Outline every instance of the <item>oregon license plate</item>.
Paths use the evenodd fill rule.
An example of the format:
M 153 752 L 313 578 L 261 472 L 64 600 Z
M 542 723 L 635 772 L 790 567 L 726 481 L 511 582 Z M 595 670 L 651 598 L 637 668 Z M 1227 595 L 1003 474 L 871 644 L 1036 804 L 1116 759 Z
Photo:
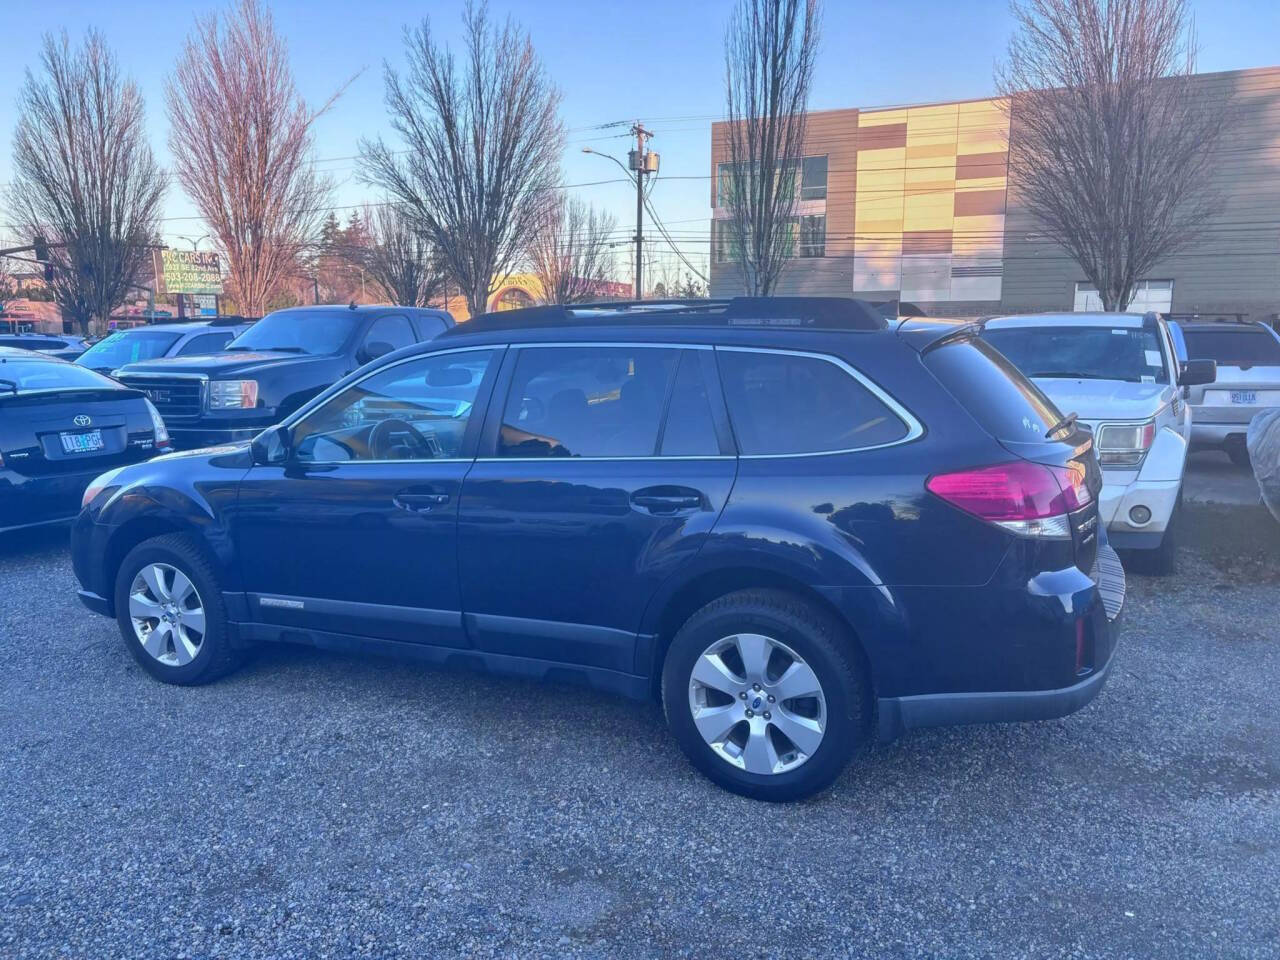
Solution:
M 1254 390 L 1239 390 L 1237 391 L 1230 391 L 1230 400 L 1232 404 L 1249 405 L 1253 405 L 1257 404 L 1257 392 Z
M 64 452 L 72 454 L 95 452 L 103 449 L 104 443 L 100 429 L 84 433 L 61 433 L 61 441 Z

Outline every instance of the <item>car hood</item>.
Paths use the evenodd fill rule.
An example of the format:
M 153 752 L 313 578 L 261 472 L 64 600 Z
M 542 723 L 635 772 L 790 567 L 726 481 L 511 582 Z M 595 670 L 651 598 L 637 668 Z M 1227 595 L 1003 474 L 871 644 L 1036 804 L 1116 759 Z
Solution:
M 1074 412 L 1083 420 L 1142 420 L 1153 416 L 1170 399 L 1173 388 L 1168 385 L 1096 379 L 1036 378 L 1034 382 L 1055 404 L 1064 414 Z
M 294 367 L 331 362 L 333 357 L 269 351 L 237 351 L 203 356 L 191 356 L 157 359 L 132 363 L 120 368 L 121 375 L 140 374 L 154 375 L 173 374 L 205 374 L 213 378 L 225 378 L 230 375 L 255 374 L 283 365 Z

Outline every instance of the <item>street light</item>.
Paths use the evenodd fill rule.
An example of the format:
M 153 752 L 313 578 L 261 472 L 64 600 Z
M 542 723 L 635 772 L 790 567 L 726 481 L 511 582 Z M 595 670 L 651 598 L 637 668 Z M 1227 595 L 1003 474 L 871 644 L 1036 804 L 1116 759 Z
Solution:
M 199 243 L 206 239 L 210 239 L 212 235 L 210 234 L 206 234 L 194 239 L 181 235 L 175 235 L 177 239 L 181 239 L 192 244 L 193 252 L 197 252 Z

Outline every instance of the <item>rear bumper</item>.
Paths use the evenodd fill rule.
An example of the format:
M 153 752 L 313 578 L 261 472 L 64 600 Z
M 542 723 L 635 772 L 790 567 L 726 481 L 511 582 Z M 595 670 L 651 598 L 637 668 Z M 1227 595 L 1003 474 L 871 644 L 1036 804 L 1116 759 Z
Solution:
M 1193 419 L 1191 431 L 1191 446 L 1198 448 L 1215 448 L 1220 447 L 1229 442 L 1243 442 L 1249 426 L 1248 422 L 1215 423 L 1211 422 L 1202 423 Z M 1263 408 L 1258 408 L 1259 413 Z
M 908 729 L 985 723 L 1046 720 L 1066 716 L 1084 707 L 1098 695 L 1107 679 L 1112 663 L 1108 662 L 1074 685 L 1060 689 L 1004 692 L 953 693 L 879 699 L 879 736 L 882 741 L 892 740 Z
M 0 469 L 0 532 L 73 521 L 79 512 L 84 491 L 93 480 L 113 466 L 96 467 L 83 472 L 37 476 L 24 476 L 13 471 Z
M 1125 587 L 1123 566 L 1107 541 L 1100 543 L 1097 561 L 1085 589 L 1044 597 L 1062 604 L 1063 617 L 1056 624 L 1040 623 L 1041 635 L 1027 644 L 1025 634 L 1032 624 L 1010 615 L 999 632 L 992 628 L 987 638 L 987 663 L 1028 655 L 1028 646 L 1036 650 L 1035 659 L 1053 664 L 1055 675 L 1070 682 L 1058 687 L 993 690 L 963 690 L 877 698 L 879 740 L 889 742 L 910 729 L 982 723 L 1035 721 L 1062 717 L 1077 711 L 1094 699 L 1105 684 L 1118 642 Z M 1009 649 L 995 655 L 995 647 L 1008 644 Z M 1070 624 L 1068 638 L 1060 627 Z

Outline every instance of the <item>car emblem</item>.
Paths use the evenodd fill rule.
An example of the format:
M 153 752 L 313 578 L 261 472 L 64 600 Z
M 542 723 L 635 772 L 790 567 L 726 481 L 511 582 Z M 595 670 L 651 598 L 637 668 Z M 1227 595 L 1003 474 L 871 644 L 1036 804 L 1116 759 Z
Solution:
M 90 416 L 82 414 L 74 417 L 73 422 L 77 427 L 86 427 L 90 426 L 92 422 Z
M 152 400 L 158 402 L 163 402 L 169 400 L 169 394 L 168 390 L 155 389 L 146 391 Z

